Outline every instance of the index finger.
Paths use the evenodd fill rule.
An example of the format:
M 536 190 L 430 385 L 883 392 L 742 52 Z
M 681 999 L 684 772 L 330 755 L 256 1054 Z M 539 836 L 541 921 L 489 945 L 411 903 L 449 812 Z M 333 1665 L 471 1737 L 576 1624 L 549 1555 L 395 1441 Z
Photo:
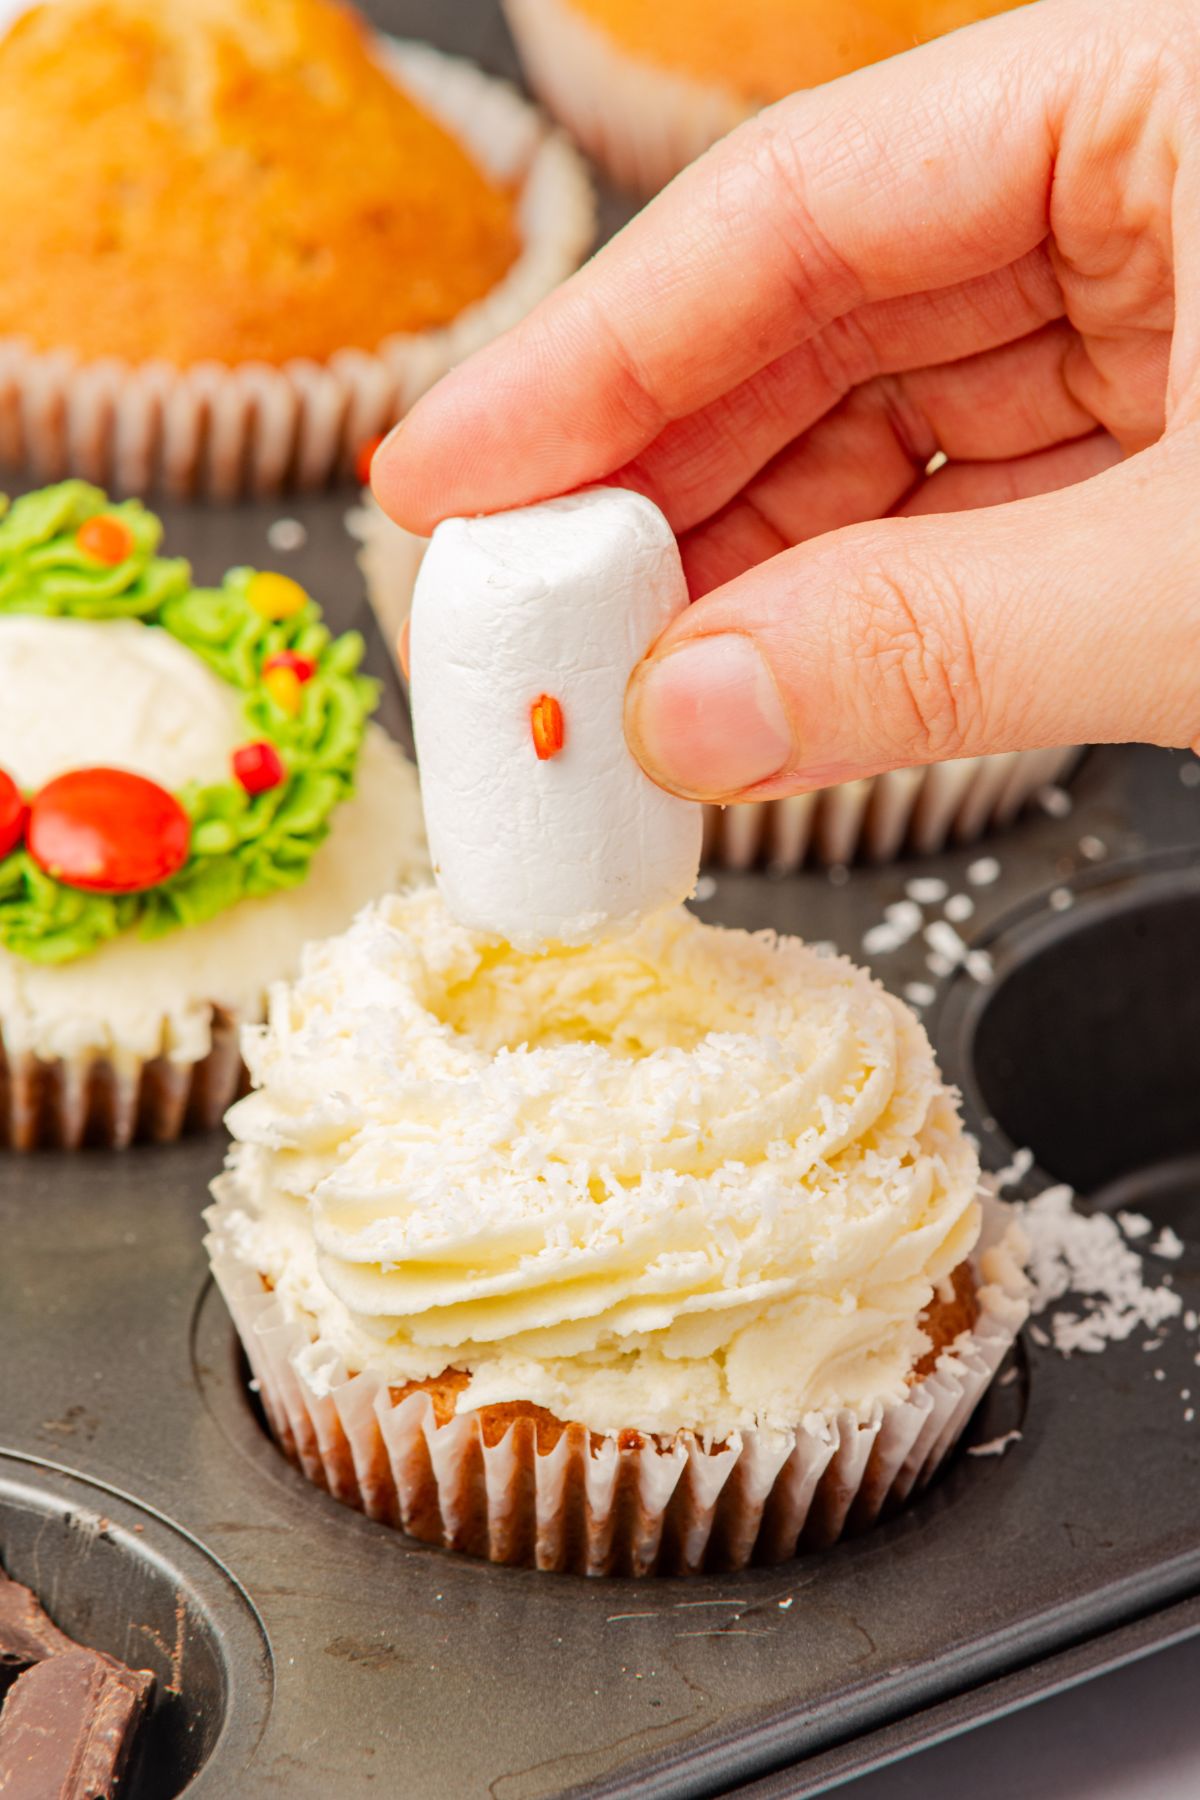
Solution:
M 667 424 L 698 409 L 863 304 L 968 281 L 1022 257 L 1046 237 L 1054 139 L 1052 121 L 1065 44 L 1077 51 L 1091 11 L 1070 5 L 1019 10 L 783 102 L 741 127 L 680 177 L 586 267 L 508 334 L 463 364 L 425 397 L 374 458 L 373 486 L 383 508 L 410 530 L 426 534 L 440 518 L 525 504 L 599 478 L 642 453 Z

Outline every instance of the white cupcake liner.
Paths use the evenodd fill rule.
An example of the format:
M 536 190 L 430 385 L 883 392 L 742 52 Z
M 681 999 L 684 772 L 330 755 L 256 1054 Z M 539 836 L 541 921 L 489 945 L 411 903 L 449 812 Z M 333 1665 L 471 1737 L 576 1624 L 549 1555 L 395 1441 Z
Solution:
M 238 1044 L 243 1017 L 225 1007 L 212 1007 L 210 1049 L 202 1059 L 181 1062 L 162 1055 L 147 1060 L 128 1052 L 88 1053 L 46 1060 L 29 1051 L 8 1055 L 0 1030 L 0 1148 L 17 1150 L 101 1148 L 122 1149 L 136 1141 L 171 1142 L 189 1131 L 215 1129 L 247 1079 Z
M 707 864 L 739 871 L 762 863 L 775 872 L 793 872 L 812 860 L 829 866 L 859 859 L 882 864 L 908 853 L 931 854 L 951 843 L 969 843 L 1010 823 L 1038 790 L 1069 775 L 1082 753 L 1078 748 L 1057 748 L 961 759 L 922 767 L 904 769 L 781 800 L 705 808 L 704 857 Z M 359 542 L 358 557 L 371 605 L 392 655 L 396 657 L 400 630 L 410 611 L 413 589 L 427 540 L 409 533 L 389 520 L 368 493 L 347 516 L 347 525 Z
M 349 471 L 362 444 L 387 429 L 450 367 L 513 324 L 581 263 L 594 235 L 594 203 L 589 177 L 576 153 L 515 90 L 462 60 L 442 55 L 427 46 L 380 39 L 380 56 L 400 84 L 460 140 L 493 178 L 520 183 L 518 218 L 525 245 L 499 285 L 444 328 L 390 337 L 373 353 L 347 348 L 323 362 L 296 360 L 283 365 L 202 363 L 180 371 L 164 363 L 82 362 L 68 351 L 38 352 L 18 338 L 0 339 L 0 463 L 23 467 L 44 482 L 73 472 L 118 492 L 164 491 L 222 499 L 245 493 L 270 496 L 287 486 L 312 490 Z
M 811 860 L 830 866 L 860 859 L 880 865 L 908 853 L 931 854 L 952 843 L 966 844 L 1010 823 L 1041 787 L 1066 778 L 1083 752 L 1077 748 L 1058 748 L 957 759 L 924 767 L 899 769 L 882 775 L 779 800 L 705 808 L 704 856 L 708 864 L 739 871 L 762 863 L 775 872 L 792 872 Z
M 228 1189 L 218 1181 L 207 1246 L 216 1278 L 244 1346 L 272 1434 L 308 1479 L 340 1501 L 417 1539 L 499 1562 L 592 1576 L 733 1570 L 753 1562 L 777 1562 L 865 1528 L 927 1482 L 956 1442 L 1024 1320 L 1026 1285 L 1002 1204 L 988 1202 L 986 1229 L 992 1251 L 981 1254 L 980 1316 L 901 1401 L 879 1405 L 866 1421 L 850 1413 L 810 1416 L 795 1431 L 734 1433 L 713 1448 L 686 1431 L 667 1441 L 635 1433 L 597 1434 L 569 1424 L 551 1450 L 540 1452 L 532 1419 L 519 1419 L 490 1445 L 475 1413 L 463 1413 L 441 1426 L 424 1391 L 395 1402 L 386 1382 L 370 1372 L 351 1373 L 335 1352 L 317 1342 L 312 1321 L 294 1316 L 236 1251 Z
M 627 53 L 565 0 L 502 0 L 528 82 L 549 110 L 618 184 L 641 194 L 652 194 L 755 109 L 730 92 L 675 71 L 658 68 Z

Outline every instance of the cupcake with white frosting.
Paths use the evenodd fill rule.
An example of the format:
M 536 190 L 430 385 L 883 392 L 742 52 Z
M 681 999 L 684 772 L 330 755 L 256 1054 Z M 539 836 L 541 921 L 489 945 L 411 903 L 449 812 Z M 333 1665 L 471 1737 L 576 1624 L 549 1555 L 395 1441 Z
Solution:
M 112 506 L 87 483 L 69 482 L 18 499 L 0 520 L 0 1143 L 22 1148 L 173 1138 L 186 1127 L 215 1125 L 244 1078 L 236 1034 L 241 1022 L 261 1017 L 269 983 L 294 971 L 307 940 L 343 929 L 361 906 L 427 869 L 414 770 L 370 719 L 376 686 L 357 671 L 363 645 L 355 634 L 332 638 L 311 598 L 288 577 L 234 569 L 218 589 L 195 588 L 187 562 L 158 556 L 161 524 L 135 501 Z
M 863 972 L 790 939 L 720 930 L 672 909 L 609 941 L 527 955 L 454 923 L 435 892 L 373 906 L 343 936 L 307 950 L 298 982 L 273 990 L 267 1025 L 247 1033 L 245 1051 L 256 1090 L 230 1112 L 235 1148 L 210 1213 L 210 1253 L 280 1445 L 319 1486 L 414 1536 L 498 1560 L 594 1574 L 725 1568 L 788 1556 L 867 1524 L 930 1478 L 958 1437 L 1025 1314 L 1018 1248 L 981 1206 L 978 1163 L 918 1022 Z

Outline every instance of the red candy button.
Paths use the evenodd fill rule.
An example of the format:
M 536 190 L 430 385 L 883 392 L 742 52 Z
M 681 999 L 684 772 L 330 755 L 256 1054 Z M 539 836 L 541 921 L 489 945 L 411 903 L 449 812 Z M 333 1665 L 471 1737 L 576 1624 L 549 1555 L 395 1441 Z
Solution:
M 23 796 L 13 780 L 8 774 L 0 769 L 0 858 L 6 857 L 20 843 L 24 830 L 28 810 Z
M 302 684 L 308 681 L 316 674 L 317 665 L 316 660 L 293 651 L 282 651 L 268 656 L 262 666 L 264 674 L 278 668 L 291 670 Z
M 134 546 L 133 534 L 124 522 L 109 515 L 99 514 L 88 520 L 77 530 L 76 539 L 77 546 L 94 559 L 108 566 L 117 566 L 129 556 Z
M 156 886 L 178 871 L 188 859 L 191 824 L 185 811 L 172 794 L 154 782 L 125 770 L 100 767 L 72 771 L 50 781 L 35 795 L 29 810 L 27 842 L 31 856 L 46 873 L 68 886 L 99 893 L 133 893 Z
M 257 741 L 241 747 L 232 753 L 232 764 L 234 775 L 247 793 L 253 796 L 274 788 L 284 782 L 286 771 L 276 749 L 267 741 Z

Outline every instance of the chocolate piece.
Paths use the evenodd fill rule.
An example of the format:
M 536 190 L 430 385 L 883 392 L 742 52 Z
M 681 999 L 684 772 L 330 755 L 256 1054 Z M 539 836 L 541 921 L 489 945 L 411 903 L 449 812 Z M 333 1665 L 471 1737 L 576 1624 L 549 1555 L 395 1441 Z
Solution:
M 153 1687 L 153 1676 L 130 1670 L 95 1651 L 72 1649 L 31 1666 L 16 1682 L 0 1715 L 0 1794 L 7 1800 L 111 1800 L 126 1766 L 131 1745 Z
M 75 1648 L 71 1640 L 55 1626 L 30 1590 L 9 1578 L 0 1568 L 0 1692 L 5 1687 L 7 1679 L 33 1664 Z

